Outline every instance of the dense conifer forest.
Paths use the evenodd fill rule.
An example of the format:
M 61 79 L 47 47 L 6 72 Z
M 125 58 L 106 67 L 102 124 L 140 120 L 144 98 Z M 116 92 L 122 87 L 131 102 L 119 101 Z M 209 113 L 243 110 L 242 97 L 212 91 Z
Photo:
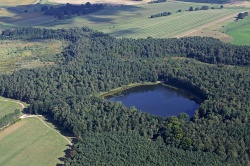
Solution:
M 83 28 L 63 29 L 54 30 L 33 28 L 20 28 L 2 31 L 1 40 L 35 40 L 51 39 L 66 40 L 70 43 L 61 54 L 53 55 L 52 58 L 56 64 L 52 66 L 30 69 L 19 70 L 9 75 L 0 75 L 0 96 L 21 100 L 29 103 L 28 112 L 38 114 L 49 114 L 53 119 L 76 137 L 76 142 L 65 156 L 65 165 L 99 165 L 103 163 L 117 165 L 250 165 L 250 158 L 250 100 L 250 46 L 239 46 L 223 43 L 217 39 L 202 37 L 190 37 L 178 39 L 117 39 L 84 27 Z M 132 83 L 154 82 L 160 79 L 170 85 L 183 89 L 199 97 L 202 101 L 198 109 L 190 120 L 187 114 L 183 113 L 176 117 L 158 117 L 140 111 L 133 107 L 127 108 L 120 103 L 109 102 L 98 95 L 103 92 Z

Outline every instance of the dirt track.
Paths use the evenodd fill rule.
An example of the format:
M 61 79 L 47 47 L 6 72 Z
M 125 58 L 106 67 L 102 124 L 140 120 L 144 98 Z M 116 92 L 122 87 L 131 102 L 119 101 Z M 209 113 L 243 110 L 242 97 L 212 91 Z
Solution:
M 39 117 L 39 116 L 41 117 L 42 115 L 35 115 L 25 114 L 20 117 L 21 119 L 28 118 L 37 118 L 47 127 L 57 133 L 66 140 L 69 144 L 70 145 L 72 145 L 71 141 L 66 137 L 61 134 L 61 133 L 56 130 L 52 128 L 48 125 L 40 118 Z M 0 99 L 0 100 L 5 101 L 16 103 L 20 105 L 21 105 L 22 109 L 22 111 L 25 107 L 23 103 L 22 105 L 22 103 L 18 101 L 14 101 L 5 99 Z

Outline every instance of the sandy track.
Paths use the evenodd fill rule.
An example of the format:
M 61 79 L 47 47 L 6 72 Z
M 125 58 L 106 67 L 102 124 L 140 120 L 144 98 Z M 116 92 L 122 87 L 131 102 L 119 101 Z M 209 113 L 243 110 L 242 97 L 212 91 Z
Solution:
M 195 32 L 208 27 L 219 23 L 235 17 L 237 14 L 235 13 L 236 14 L 232 14 L 230 15 L 225 17 L 213 22 L 203 25 L 199 27 L 186 32 L 182 34 L 180 34 L 174 37 L 179 38 L 184 37 L 189 35 Z
M 66 140 L 69 144 L 70 145 L 72 145 L 71 141 L 66 137 L 61 134 L 61 133 L 56 130 L 52 128 L 48 125 L 40 118 L 39 117 L 43 116 L 41 115 L 35 115 L 25 114 L 20 117 L 21 119 L 28 118 L 38 118 L 44 125 L 58 134 Z M 16 103 L 20 105 L 21 105 L 22 109 L 22 111 L 25 107 L 23 103 L 22 105 L 22 103 L 18 101 L 14 101 L 5 99 L 0 99 L 0 100 L 5 101 Z

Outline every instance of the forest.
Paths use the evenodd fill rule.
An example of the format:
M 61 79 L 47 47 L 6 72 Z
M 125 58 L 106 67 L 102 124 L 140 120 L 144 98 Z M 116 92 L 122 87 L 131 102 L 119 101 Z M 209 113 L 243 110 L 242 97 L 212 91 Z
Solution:
M 216 39 L 204 37 L 189 37 L 177 39 L 156 39 L 149 37 L 145 39 L 117 39 L 103 33 L 91 30 L 87 27 L 55 30 L 34 28 L 29 27 L 5 30 L 0 36 L 0 40 L 37 40 L 50 39 L 67 40 L 69 44 L 62 53 L 51 56 L 56 65 L 30 69 L 23 69 L 8 75 L 0 74 L 0 96 L 21 100 L 30 104 L 27 110 L 31 113 L 49 115 L 66 130 L 76 136 L 76 142 L 65 155 L 65 165 L 99 165 L 103 163 L 118 165 L 176 165 L 249 165 L 250 129 L 250 73 L 250 46 L 238 46 L 224 43 Z M 153 82 L 163 79 L 166 84 L 189 91 L 193 94 L 198 96 L 203 102 L 190 120 L 187 114 L 183 113 L 177 116 L 163 118 L 142 112 L 133 107 L 129 108 L 118 102 L 110 102 L 99 96 L 100 92 L 106 92 L 112 89 L 133 83 Z
M 72 16 L 77 16 L 84 15 L 95 12 L 104 8 L 104 5 L 100 4 L 92 4 L 88 2 L 86 4 L 78 5 L 73 5 L 68 3 L 64 6 L 56 7 L 51 7 L 43 6 L 41 7 L 41 11 L 45 11 L 44 12 L 45 15 L 54 16 L 54 17 L 60 19 L 58 20 L 74 17 Z

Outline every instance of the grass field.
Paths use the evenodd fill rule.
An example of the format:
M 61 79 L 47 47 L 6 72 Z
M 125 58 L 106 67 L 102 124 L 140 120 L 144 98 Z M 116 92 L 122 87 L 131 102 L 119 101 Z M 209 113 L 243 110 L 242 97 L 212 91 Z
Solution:
M 116 37 L 142 38 L 148 37 L 149 36 L 159 38 L 163 38 L 174 37 L 187 31 L 191 30 L 208 23 L 213 22 L 229 15 L 235 13 L 235 10 L 207 10 L 209 11 L 186 12 L 185 14 L 181 13 L 175 14 L 171 16 L 152 19 L 144 19 L 133 23 L 127 24 L 119 25 L 116 27 L 111 28 L 107 29 L 103 29 L 102 31 L 110 34 Z
M 18 101 L 14 100 L 1 97 L 0 98 L 0 118 L 5 115 L 13 112 L 17 109 L 22 110 L 22 106 L 20 104 L 16 103 Z M 22 102 L 26 107 L 27 105 L 27 104 Z
M 48 56 L 55 55 L 56 53 L 60 53 L 65 44 L 65 43 L 56 40 L 34 41 L 19 41 L 19 40 L 12 42 L 14 41 L 8 41 L 4 40 L 6 41 L 0 41 L 0 73 L 10 73 L 16 70 L 24 68 L 31 68 L 48 65 L 53 65 L 53 62 L 47 62 L 43 60 L 47 58 L 50 57 Z
M 220 4 L 209 4 L 185 2 L 169 0 L 168 2 L 156 4 L 148 4 L 125 6 L 108 7 L 105 9 L 95 13 L 83 16 L 75 17 L 71 19 L 61 20 L 56 20 L 55 18 L 42 15 L 40 11 L 41 6 L 37 5 L 32 5 L 27 8 L 28 12 L 26 13 L 22 11 L 26 8 L 22 7 L 23 6 L 10 9 L 3 6 L 0 11 L 6 17 L 0 17 L 0 29 L 11 28 L 22 26 L 34 26 L 58 29 L 56 28 L 66 28 L 87 26 L 93 29 L 102 31 L 116 37 L 141 38 L 145 38 L 149 36 L 159 38 L 174 37 L 201 26 L 215 21 L 231 14 L 236 14 L 241 11 L 245 11 L 246 7 L 232 6 L 221 10 L 219 9 L 204 11 L 198 11 L 190 12 L 186 11 L 191 6 L 196 7 L 200 7 L 204 5 L 212 6 L 218 8 Z M 149 17 L 154 14 L 160 13 L 167 11 L 174 13 L 170 16 L 151 19 Z M 180 14 L 175 12 L 179 9 L 183 10 Z M 49 3 L 49 1 L 45 0 L 42 3 Z
M 191 3 L 172 1 L 166 3 L 156 4 L 151 4 L 132 6 L 111 7 L 101 11 L 88 15 L 60 21 L 56 21 L 45 23 L 40 27 L 64 28 L 68 28 L 76 26 L 87 26 L 93 29 L 105 32 L 115 37 L 141 38 L 145 38 L 149 36 L 159 38 L 174 37 L 180 34 L 206 24 L 210 23 L 227 16 L 233 14 L 236 16 L 239 11 L 246 10 L 241 8 L 219 9 L 204 11 L 197 11 L 191 12 L 185 11 L 191 6 L 196 7 L 200 7 L 206 4 L 196 3 Z M 153 14 L 156 14 L 165 11 L 169 11 L 173 13 L 171 16 L 156 18 L 152 19 L 148 18 Z M 180 8 L 183 12 L 179 13 L 175 13 Z M 213 5 L 209 4 L 209 6 L 219 7 L 219 5 Z
M 0 152 L 0 165 L 3 166 L 34 166 L 34 165 L 39 166 L 50 166 L 58 164 L 63 162 L 58 159 L 64 156 L 64 150 L 66 150 L 68 142 L 62 137 L 57 133 L 44 125 L 38 118 L 25 118 L 4 130 L 0 132 L 0 143 L 1 141 L 0 147 L 1 151 Z
M 22 26 L 31 26 L 43 23 L 44 21 L 48 21 L 50 17 L 44 17 L 42 12 L 40 11 L 41 7 L 41 5 L 36 5 L 34 4 L 41 1 L 33 0 L 1 0 L 0 5 L 0 32 L 5 29 L 10 28 L 14 28 Z M 26 10 L 27 12 L 24 11 Z
M 245 18 L 245 19 L 232 22 L 225 26 L 222 30 L 223 31 L 227 34 L 233 38 L 234 39 L 230 42 L 233 44 L 240 45 L 250 45 L 250 16 L 249 16 Z

